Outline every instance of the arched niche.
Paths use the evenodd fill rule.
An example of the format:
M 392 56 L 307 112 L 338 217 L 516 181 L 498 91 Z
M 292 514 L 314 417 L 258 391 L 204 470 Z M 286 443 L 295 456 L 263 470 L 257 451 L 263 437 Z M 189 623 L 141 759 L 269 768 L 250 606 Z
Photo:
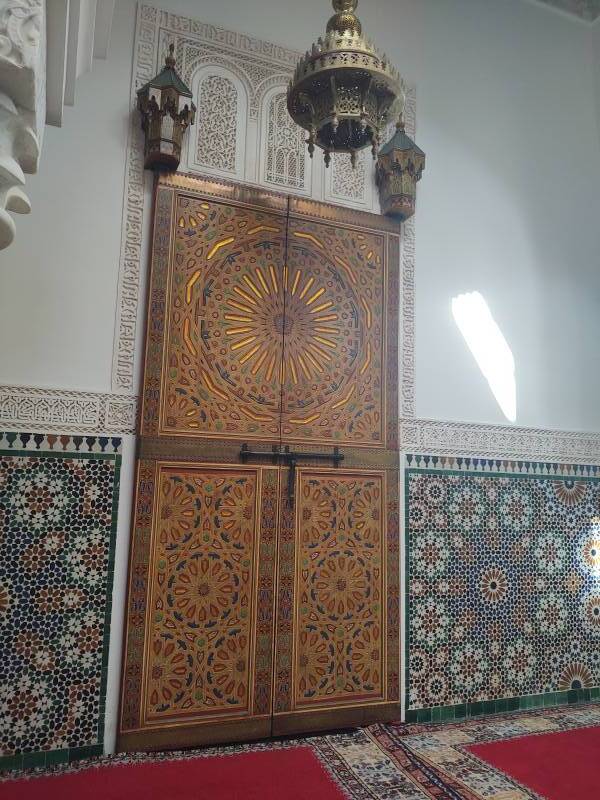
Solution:
M 282 83 L 270 87 L 263 95 L 260 106 L 259 123 L 260 140 L 259 144 L 260 156 L 260 183 L 282 191 L 312 196 L 313 163 L 310 159 L 305 141 L 306 133 L 294 123 L 287 111 L 286 95 L 287 85 Z
M 191 87 L 197 108 L 196 123 L 189 131 L 186 168 L 188 171 L 219 175 L 242 180 L 246 178 L 245 160 L 247 133 L 248 103 L 248 91 L 242 79 L 233 71 L 221 65 L 207 63 L 197 68 L 191 79 Z

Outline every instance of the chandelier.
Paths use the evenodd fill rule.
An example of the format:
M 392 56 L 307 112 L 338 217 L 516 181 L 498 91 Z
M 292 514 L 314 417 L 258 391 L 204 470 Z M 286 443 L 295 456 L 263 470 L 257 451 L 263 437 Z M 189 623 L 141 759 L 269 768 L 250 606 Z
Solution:
M 316 145 L 324 151 L 326 167 L 331 162 L 331 153 L 350 153 L 352 166 L 356 164 L 357 152 L 370 145 L 375 159 L 385 127 L 400 112 L 399 101 L 403 91 L 401 78 L 386 56 L 379 53 L 371 42 L 363 37 L 361 24 L 355 13 L 359 0 L 331 0 L 336 13 L 328 21 L 325 37 L 319 39 L 298 63 L 287 93 L 288 110 L 293 120 L 308 132 L 308 150 L 312 158 Z

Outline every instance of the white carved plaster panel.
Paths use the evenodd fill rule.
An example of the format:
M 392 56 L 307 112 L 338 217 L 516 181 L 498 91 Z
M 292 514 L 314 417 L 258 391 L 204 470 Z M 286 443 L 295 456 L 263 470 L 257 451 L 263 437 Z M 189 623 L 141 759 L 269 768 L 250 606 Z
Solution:
M 233 71 L 219 65 L 206 65 L 197 69 L 190 83 L 197 108 L 196 123 L 190 130 L 188 137 L 188 161 L 179 168 L 194 172 L 227 176 L 231 179 L 243 180 L 245 174 L 246 122 L 248 111 L 248 91 L 245 85 Z
M 306 164 L 310 161 L 307 150 L 304 131 L 292 121 L 287 110 L 286 86 L 278 86 L 270 90 L 265 96 L 261 111 L 261 131 L 264 142 L 264 151 L 261 155 L 263 182 L 267 185 L 288 191 L 303 192 L 310 189 L 310 180 L 306 174 L 311 172 L 312 164 Z
M 118 395 L 25 387 L 0 386 L 0 424 L 7 429 L 16 430 L 75 433 L 134 434 L 136 427 L 136 398 Z
M 324 188 L 323 192 L 325 201 L 341 205 L 345 205 L 369 211 L 376 211 L 374 192 L 375 186 L 373 161 L 370 149 L 359 152 L 356 167 L 352 167 L 349 154 L 333 154 L 330 168 L 323 170 L 324 180 Z
M 566 463 L 600 464 L 600 434 L 528 428 L 524 427 L 478 424 L 420 419 L 401 419 L 400 430 L 400 444 L 402 452 L 537 461 L 544 460 Z

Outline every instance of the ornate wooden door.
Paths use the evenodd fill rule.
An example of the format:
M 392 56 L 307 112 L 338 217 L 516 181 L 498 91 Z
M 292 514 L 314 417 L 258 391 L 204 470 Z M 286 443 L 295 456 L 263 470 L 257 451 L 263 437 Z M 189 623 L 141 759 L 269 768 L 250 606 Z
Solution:
M 119 749 L 146 749 L 267 736 L 271 733 L 275 581 L 280 467 L 269 464 L 240 464 L 239 454 L 241 442 L 280 443 L 281 375 L 281 341 L 271 332 L 284 324 L 278 290 L 285 254 L 287 199 L 283 197 L 174 176 L 159 180 L 156 193 L 136 505 L 130 564 L 128 612 L 121 708 Z
M 330 207 L 293 201 L 276 194 L 177 175 L 161 178 L 157 186 L 134 526 L 131 551 L 119 749 L 150 749 L 263 737 L 275 732 L 328 727 L 398 714 L 398 576 L 396 396 L 396 279 L 398 238 L 379 218 L 350 211 L 340 220 Z M 334 445 L 343 450 L 344 466 L 328 467 L 319 459 L 304 457 L 317 447 L 329 453 Z M 239 458 L 243 446 L 267 458 Z M 286 446 L 296 457 L 280 457 Z
M 399 716 L 399 573 L 397 397 L 399 241 L 397 227 L 384 218 L 307 201 L 291 199 L 287 235 L 286 316 L 283 346 L 282 439 L 297 455 L 292 494 L 287 474 L 281 482 L 273 728 L 275 734 L 339 727 Z M 311 457 L 312 451 L 331 451 L 335 445 L 345 460 L 335 468 Z

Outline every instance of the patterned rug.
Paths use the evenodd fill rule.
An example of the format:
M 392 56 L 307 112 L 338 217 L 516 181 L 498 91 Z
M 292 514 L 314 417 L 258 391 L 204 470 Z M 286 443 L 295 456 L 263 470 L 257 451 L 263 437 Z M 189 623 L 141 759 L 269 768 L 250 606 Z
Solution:
M 399 772 L 413 783 L 413 788 L 405 794 L 378 795 L 389 800 L 403 797 L 418 800 L 429 798 L 440 800 L 554 800 L 551 794 L 544 798 L 477 757 L 469 750 L 471 746 L 508 739 L 592 727 L 600 724 L 600 703 L 498 715 L 461 722 L 432 725 L 372 725 L 366 732 L 397 766 Z M 600 797 L 600 776 L 599 772 L 598 791 L 595 796 Z M 574 796 L 571 800 L 585 800 Z
M 48 796 L 37 789 L 45 782 L 36 779 L 50 774 L 60 775 L 108 766 L 190 760 L 219 756 L 226 758 L 233 754 L 283 750 L 301 747 L 309 747 L 346 797 L 353 800 L 541 800 L 535 793 L 476 757 L 467 749 L 472 745 L 524 736 L 572 730 L 600 725 L 600 703 L 499 715 L 456 723 L 425 725 L 382 724 L 359 730 L 294 740 L 265 742 L 184 752 L 114 756 L 19 775 L 20 794 L 13 796 L 29 800 Z M 16 774 L 5 773 L 1 781 L 15 780 Z M 6 784 L 0 794 L 4 798 L 10 786 Z M 284 792 L 278 796 L 283 800 L 289 796 Z

